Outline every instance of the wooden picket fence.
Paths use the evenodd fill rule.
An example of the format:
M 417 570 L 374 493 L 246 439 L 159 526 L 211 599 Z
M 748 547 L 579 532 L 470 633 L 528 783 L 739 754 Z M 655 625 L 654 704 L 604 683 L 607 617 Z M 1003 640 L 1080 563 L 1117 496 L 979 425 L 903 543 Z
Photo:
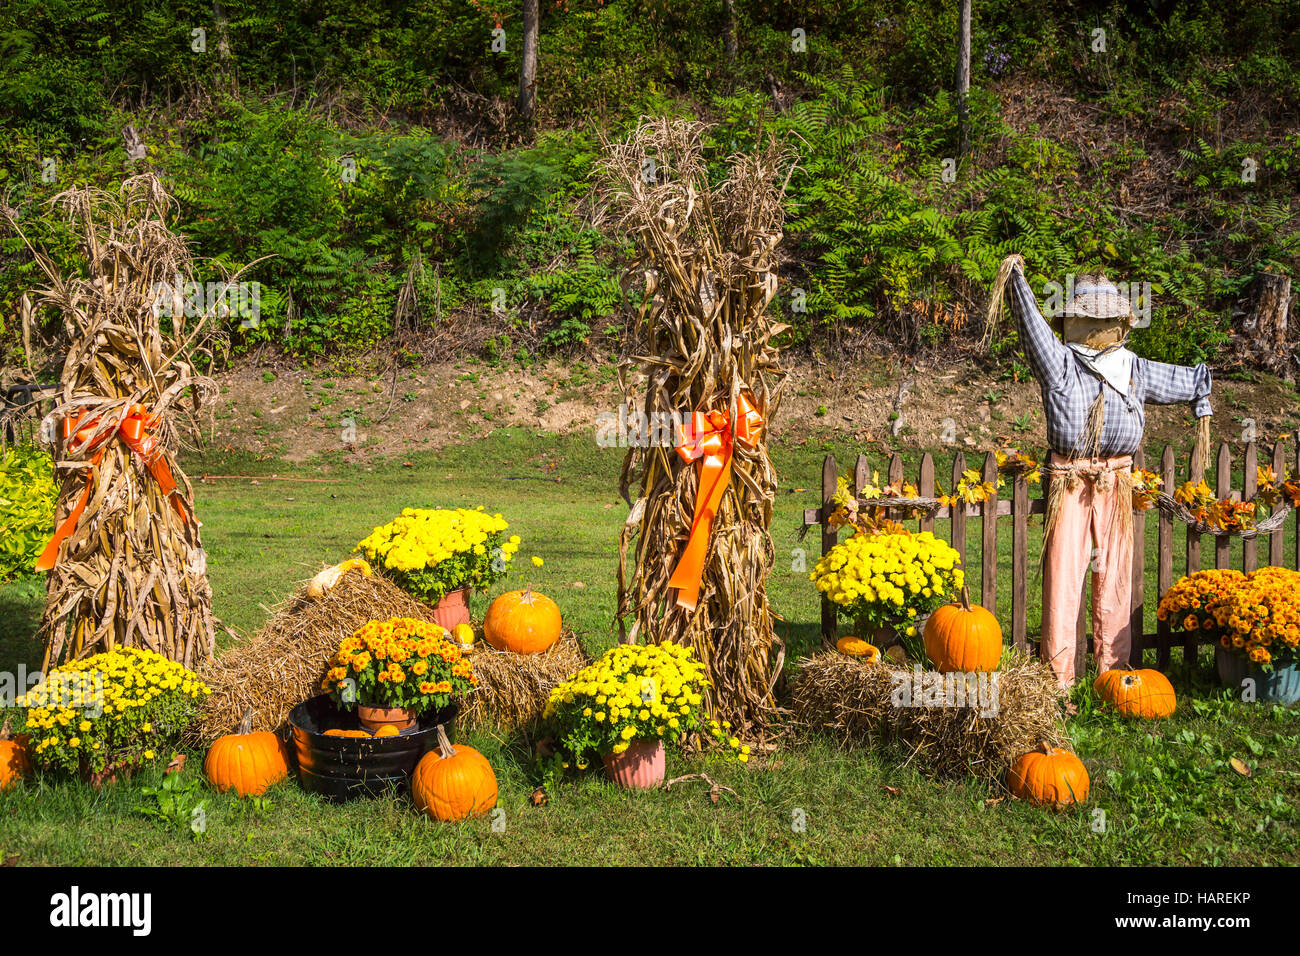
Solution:
M 1030 484 L 1020 475 L 1009 481 L 1010 498 L 993 496 L 980 504 L 941 508 L 932 516 L 903 522 L 934 533 L 937 521 L 948 519 L 948 541 L 960 554 L 965 568 L 969 527 L 977 522 L 981 553 L 978 602 L 989 609 L 997 609 L 999 522 L 1009 521 L 1011 537 L 1011 642 L 1025 653 L 1035 653 L 1038 645 L 1028 640 L 1028 590 L 1031 578 L 1029 517 L 1046 513 L 1046 496 L 1030 498 Z M 1167 669 L 1174 640 L 1183 644 L 1185 661 L 1196 661 L 1197 632 L 1171 634 L 1167 622 L 1159 622 L 1154 633 L 1146 633 L 1147 520 L 1158 520 L 1156 555 L 1157 594 L 1150 597 L 1154 604 L 1174 581 L 1175 536 L 1180 532 L 1173 519 L 1155 509 L 1135 512 L 1131 619 L 1133 638 L 1130 665 L 1140 667 L 1146 648 L 1157 648 L 1157 668 Z M 1261 559 L 1268 565 L 1284 565 L 1288 532 L 1294 541 L 1293 566 L 1300 570 L 1300 511 L 1272 533 L 1244 540 L 1212 535 L 1208 549 L 1203 547 L 1203 535 L 1181 525 L 1186 543 L 1186 574 L 1203 568 L 1204 551 L 1214 550 L 1213 567 L 1228 568 L 1233 557 L 1234 541 L 1239 541 L 1241 570 L 1248 572 L 1258 569 Z M 1220 499 L 1238 493 L 1243 501 L 1255 497 L 1260 450 L 1253 441 L 1244 448 L 1241 488 L 1232 488 L 1234 457 L 1227 442 L 1219 446 L 1215 470 L 1216 494 Z M 825 520 L 832 511 L 838 473 L 834 456 L 825 457 L 822 474 L 821 507 L 804 511 L 804 526 L 820 526 L 822 555 L 834 548 L 839 536 Z M 1083 673 L 1090 648 L 1087 628 L 1090 614 L 1086 579 L 1078 623 L 1076 673 Z M 1187 477 L 1179 477 L 1172 448 L 1166 444 L 1158 460 L 1165 490 L 1171 492 Z M 920 497 L 935 496 L 936 464 L 928 452 L 922 457 L 916 483 Z M 821 603 L 821 632 L 832 645 L 837 631 L 837 606 L 824 596 Z M 1278 441 L 1268 452 L 1268 460 L 1280 480 L 1286 472 L 1288 442 Z M 853 485 L 855 495 L 868 484 L 873 469 L 866 455 L 857 456 Z M 964 453 L 957 450 L 951 464 L 951 491 L 969 466 Z M 996 455 L 988 452 L 980 469 L 983 481 L 997 483 Z M 903 461 L 894 453 L 887 464 L 888 484 L 904 478 Z M 1298 430 L 1289 443 L 1296 472 L 1300 474 L 1300 434 Z M 890 509 L 892 517 L 902 520 L 907 508 Z M 1143 452 L 1137 452 L 1133 466 L 1145 468 Z M 973 569 L 967 568 L 967 583 L 976 591 Z M 1033 575 L 1037 573 L 1037 554 L 1033 555 Z

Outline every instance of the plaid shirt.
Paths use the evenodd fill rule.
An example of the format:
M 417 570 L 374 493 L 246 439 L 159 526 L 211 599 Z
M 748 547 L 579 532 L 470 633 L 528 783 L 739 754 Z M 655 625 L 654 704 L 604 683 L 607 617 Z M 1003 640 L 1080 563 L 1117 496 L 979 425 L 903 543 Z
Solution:
M 1124 396 L 1089 370 L 1082 357 L 1058 338 L 1040 312 L 1034 294 L 1019 268 L 1011 273 L 1007 293 L 1017 319 L 1022 347 L 1041 388 L 1049 446 L 1060 455 L 1077 458 L 1075 450 L 1082 442 L 1090 406 L 1101 388 L 1105 388 L 1105 420 L 1098 457 L 1108 458 L 1136 453 L 1141 444 L 1145 422 L 1144 403 L 1167 404 L 1189 402 L 1196 418 L 1210 416 L 1211 375 L 1204 363 L 1193 368 L 1151 361 L 1134 356 L 1130 392 Z

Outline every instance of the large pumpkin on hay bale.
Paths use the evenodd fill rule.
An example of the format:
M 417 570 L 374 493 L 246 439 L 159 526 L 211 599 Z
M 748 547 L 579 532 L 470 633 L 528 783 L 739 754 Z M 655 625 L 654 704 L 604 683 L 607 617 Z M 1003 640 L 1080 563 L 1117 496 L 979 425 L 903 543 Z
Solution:
M 1116 668 L 1102 673 L 1094 683 L 1094 690 L 1103 700 L 1116 707 L 1121 716 L 1145 719 L 1161 719 L 1171 716 L 1176 708 L 1176 695 L 1172 684 L 1164 674 L 1154 669 L 1131 670 Z
M 7 718 L 0 730 L 0 791 L 15 785 L 30 772 L 31 768 L 26 749 L 26 735 L 11 736 L 9 732 L 9 722 Z
M 437 726 L 438 746 L 423 756 L 412 775 L 410 786 L 413 799 L 417 808 L 438 820 L 453 821 L 484 814 L 495 806 L 498 792 L 495 774 L 486 758 L 474 748 L 464 745 L 452 746 L 442 725 Z
M 562 621 L 559 608 L 552 599 L 528 589 L 508 592 L 493 600 L 484 622 L 484 638 L 495 649 L 523 654 L 539 653 L 550 648 L 560 638 Z
M 286 748 L 278 736 L 270 732 L 252 732 L 253 712 L 245 713 L 237 732 L 219 738 L 211 745 L 204 762 L 204 775 L 219 792 L 234 790 L 239 797 L 260 796 L 272 785 L 285 779 L 288 774 L 288 762 Z
M 1090 782 L 1087 770 L 1077 756 L 1064 749 L 1053 747 L 1043 741 L 1037 750 L 1021 755 L 1012 765 L 1007 774 L 1007 788 L 1017 797 L 1037 805 L 1059 810 L 1087 800 Z
M 938 608 L 927 621 L 924 633 L 925 652 L 939 672 L 989 672 L 997 670 L 1003 651 L 1002 630 L 994 614 L 985 608 L 970 603 L 969 587 L 963 587 L 960 601 Z

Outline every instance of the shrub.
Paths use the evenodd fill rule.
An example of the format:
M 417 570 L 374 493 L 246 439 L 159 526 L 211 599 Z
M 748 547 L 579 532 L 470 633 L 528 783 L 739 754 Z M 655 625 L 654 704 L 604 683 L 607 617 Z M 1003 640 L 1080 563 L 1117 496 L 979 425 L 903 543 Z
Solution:
M 45 450 L 35 445 L 24 444 L 11 447 L 0 456 L 0 582 L 36 574 L 34 565 L 53 531 L 58 490 L 51 458 Z

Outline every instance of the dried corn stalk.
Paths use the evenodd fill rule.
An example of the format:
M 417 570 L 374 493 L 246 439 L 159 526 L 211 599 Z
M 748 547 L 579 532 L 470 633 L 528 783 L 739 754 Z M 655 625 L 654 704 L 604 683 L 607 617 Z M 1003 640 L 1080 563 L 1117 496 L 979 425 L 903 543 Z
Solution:
M 182 291 L 193 276 L 186 242 L 165 224 L 175 205 L 155 175 L 147 174 L 125 179 L 117 196 L 86 188 L 67 190 L 53 200 L 80 229 L 87 275 L 63 278 L 44 254 L 31 250 L 50 285 L 38 293 L 40 304 L 60 311 L 68 347 L 57 405 L 41 431 L 53 437 L 60 492 L 56 519 L 62 525 L 90 486 L 84 509 L 58 550 L 56 563 L 47 575 L 47 603 L 43 620 L 45 668 L 117 647 L 146 647 L 193 668 L 211 658 L 213 646 L 211 595 L 190 484 L 175 462 L 175 417 L 183 400 L 196 411 L 212 397 L 214 383 L 196 373 L 191 363 L 210 327 L 207 313 L 186 317 Z M 144 444 L 133 451 L 124 437 L 133 410 L 151 418 Z M 162 321 L 155 313 L 154 301 L 163 287 L 174 289 Z M 178 487 L 168 496 L 156 475 L 169 473 Z M 64 422 L 71 424 L 72 439 L 64 435 Z
M 638 493 L 620 538 L 619 625 L 625 642 L 672 640 L 695 647 L 714 681 L 708 709 L 743 733 L 760 736 L 776 709 L 773 692 L 785 650 L 775 635 L 765 585 L 775 555 L 769 533 L 776 482 L 765 441 L 785 382 L 771 338 L 785 327 L 771 324 L 766 309 L 776 290 L 783 208 L 785 154 L 771 141 L 755 152 L 732 155 L 726 182 L 710 186 L 702 150 L 703 124 L 666 119 L 643 121 L 627 141 L 609 146 L 603 163 L 605 210 L 633 240 L 639 257 L 631 273 L 644 288 L 644 301 L 630 334 L 630 356 L 619 369 L 628 409 L 639 408 L 649 422 L 669 420 L 674 413 L 689 420 L 691 412 L 721 410 L 735 420 L 738 396 L 748 391 L 766 426 L 754 448 L 735 443 L 731 477 L 712 526 L 696 610 L 678 606 L 668 581 L 690 534 L 697 496 L 697 467 L 682 460 L 670 445 L 630 448 L 624 463 L 620 491 L 632 503 L 628 488 L 635 483 Z M 628 550 L 636 538 L 634 564 L 629 573 Z

